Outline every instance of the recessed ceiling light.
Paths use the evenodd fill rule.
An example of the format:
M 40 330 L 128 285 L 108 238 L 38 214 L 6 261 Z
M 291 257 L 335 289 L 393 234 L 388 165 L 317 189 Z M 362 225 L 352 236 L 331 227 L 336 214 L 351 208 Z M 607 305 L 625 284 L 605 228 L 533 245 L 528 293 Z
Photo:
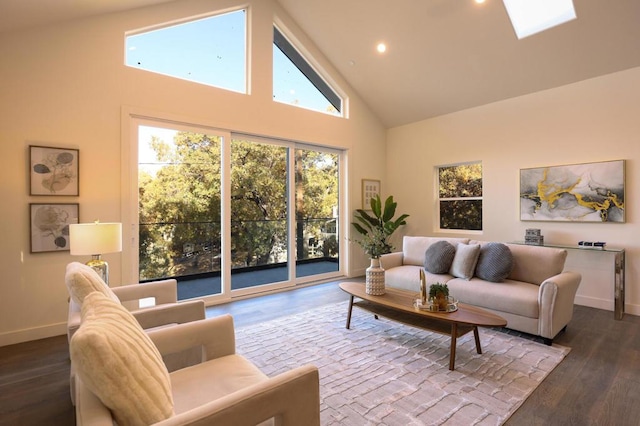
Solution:
M 381 42 L 376 47 L 376 48 L 379 53 L 383 53 L 386 52 L 387 47 L 386 44 Z
M 482 4 L 485 3 L 485 0 L 476 0 L 474 1 L 478 4 Z
M 506 9 L 518 38 L 519 39 L 529 36 L 569 21 L 575 19 L 576 15 L 572 0 L 503 0 Z

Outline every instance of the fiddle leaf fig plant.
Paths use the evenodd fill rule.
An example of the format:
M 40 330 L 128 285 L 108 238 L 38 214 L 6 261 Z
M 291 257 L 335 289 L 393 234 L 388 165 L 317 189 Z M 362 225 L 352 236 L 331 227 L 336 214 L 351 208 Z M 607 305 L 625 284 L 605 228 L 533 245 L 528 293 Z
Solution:
M 398 203 L 393 200 L 393 196 L 389 196 L 383 203 L 378 194 L 370 200 L 371 215 L 366 210 L 358 209 L 354 216 L 357 221 L 351 223 L 362 238 L 356 241 L 371 258 L 379 258 L 382 254 L 391 253 L 394 248 L 389 241 L 389 237 L 401 226 L 406 224 L 406 218 L 410 216 L 404 213 L 394 220 Z

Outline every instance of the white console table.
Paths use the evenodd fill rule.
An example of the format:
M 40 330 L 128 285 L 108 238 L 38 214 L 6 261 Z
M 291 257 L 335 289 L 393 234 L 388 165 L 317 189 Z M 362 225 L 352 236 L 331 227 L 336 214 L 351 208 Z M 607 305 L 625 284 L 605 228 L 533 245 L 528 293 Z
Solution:
M 623 318 L 625 311 L 625 249 L 621 248 L 611 248 L 607 247 L 603 248 L 594 248 L 573 246 L 569 245 L 553 244 L 548 244 L 546 243 L 541 246 L 548 247 L 560 248 L 564 249 L 594 252 L 599 252 L 606 254 L 613 255 L 614 263 L 614 318 L 619 321 Z M 514 243 L 525 245 L 523 241 L 519 241 Z

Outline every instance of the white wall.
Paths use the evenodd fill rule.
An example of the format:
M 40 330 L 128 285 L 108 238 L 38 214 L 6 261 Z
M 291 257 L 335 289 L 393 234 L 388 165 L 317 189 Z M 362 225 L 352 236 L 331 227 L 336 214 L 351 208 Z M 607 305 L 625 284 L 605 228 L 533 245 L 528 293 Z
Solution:
M 409 224 L 403 232 L 408 235 L 439 235 L 434 228 L 434 166 L 477 160 L 482 160 L 484 180 L 483 229 L 482 235 L 469 235 L 477 239 L 500 241 L 522 240 L 526 228 L 540 228 L 547 243 L 576 245 L 579 240 L 606 241 L 609 246 L 626 248 L 626 310 L 640 316 L 640 229 L 638 225 L 640 206 L 638 194 L 638 168 L 640 157 L 640 67 L 622 72 L 483 106 L 391 129 L 387 133 L 387 170 L 389 191 L 394 194 L 402 211 L 410 214 Z M 519 169 L 524 168 L 611 160 L 626 159 L 626 224 L 526 222 L 519 221 Z M 576 303 L 613 310 L 613 261 L 609 256 L 570 250 L 566 268 L 582 272 L 583 280 L 576 299 Z
M 83 259 L 70 256 L 68 252 L 29 254 L 29 202 L 80 202 L 80 221 L 121 221 L 121 159 L 122 109 L 128 107 L 184 117 L 191 122 L 212 124 L 227 129 L 347 149 L 349 166 L 347 212 L 359 207 L 361 177 L 385 179 L 384 157 L 385 131 L 377 119 L 273 0 L 254 0 L 242 3 L 249 5 L 252 25 L 251 96 L 242 95 L 124 67 L 124 32 L 234 6 L 233 0 L 184 0 L 147 8 L 0 35 L 0 121 L 0 156 L 3 160 L 0 183 L 0 197 L 3 201 L 2 234 L 0 241 L 1 276 L 0 283 L 0 346 L 65 333 L 68 294 L 64 284 L 64 268 L 69 261 Z M 275 14 L 283 20 L 342 88 L 349 98 L 350 119 L 342 119 L 273 102 L 271 92 L 272 22 Z M 80 149 L 80 197 L 33 197 L 28 195 L 28 148 L 30 144 L 76 148 Z M 111 284 L 120 285 L 123 253 L 104 256 L 111 266 Z M 356 246 L 350 245 L 351 269 L 361 269 L 367 262 Z

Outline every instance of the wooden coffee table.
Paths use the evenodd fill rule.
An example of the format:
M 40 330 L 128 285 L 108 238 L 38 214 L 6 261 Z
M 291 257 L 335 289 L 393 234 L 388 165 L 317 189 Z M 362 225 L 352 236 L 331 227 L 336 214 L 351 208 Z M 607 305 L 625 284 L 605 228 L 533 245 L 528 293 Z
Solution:
M 482 353 L 478 330 L 478 326 L 493 327 L 502 327 L 507 325 L 507 321 L 502 317 L 475 306 L 459 303 L 458 310 L 451 312 L 433 312 L 417 309 L 414 305 L 414 301 L 419 297 L 420 293 L 387 287 L 384 295 L 378 296 L 368 295 L 365 290 L 365 284 L 361 282 L 344 282 L 339 284 L 340 288 L 351 296 L 347 315 L 346 328 L 350 328 L 352 310 L 354 305 L 378 315 L 410 325 L 446 335 L 451 336 L 449 369 L 454 371 L 457 339 L 473 330 L 478 355 Z M 354 302 L 355 298 L 363 300 Z

